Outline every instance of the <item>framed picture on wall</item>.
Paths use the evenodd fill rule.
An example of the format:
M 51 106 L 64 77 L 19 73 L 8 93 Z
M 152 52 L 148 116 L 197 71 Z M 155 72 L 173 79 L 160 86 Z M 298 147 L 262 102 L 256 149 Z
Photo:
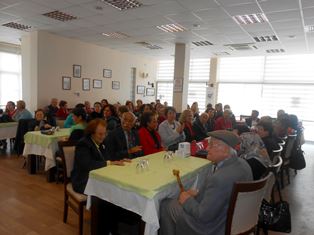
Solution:
M 117 90 L 121 89 L 120 88 L 120 82 L 118 81 L 112 81 L 112 89 Z
M 82 90 L 85 91 L 89 91 L 90 89 L 90 79 L 88 78 L 83 78 L 82 83 Z
M 112 70 L 110 69 L 103 69 L 103 77 L 106 78 L 112 78 Z
M 74 63 L 73 68 L 73 77 L 77 78 L 81 78 L 81 65 L 75 65 Z
M 137 87 L 137 94 L 145 94 L 145 86 L 139 85 Z
M 146 88 L 146 96 L 154 96 L 155 94 L 155 89 L 153 88 Z
M 93 82 L 93 88 L 100 89 L 102 88 L 102 80 L 100 80 L 94 79 Z
M 69 77 L 63 76 L 62 79 L 62 89 L 65 90 L 71 90 L 71 77 Z

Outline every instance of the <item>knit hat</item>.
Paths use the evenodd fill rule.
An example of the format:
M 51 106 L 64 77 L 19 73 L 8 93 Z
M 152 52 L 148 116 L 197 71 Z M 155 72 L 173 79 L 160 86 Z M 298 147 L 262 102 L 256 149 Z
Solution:
M 212 137 L 222 141 L 226 144 L 233 148 L 235 148 L 235 147 L 240 141 L 237 135 L 236 136 L 233 132 L 224 130 L 220 130 L 216 131 L 210 132 L 207 134 Z

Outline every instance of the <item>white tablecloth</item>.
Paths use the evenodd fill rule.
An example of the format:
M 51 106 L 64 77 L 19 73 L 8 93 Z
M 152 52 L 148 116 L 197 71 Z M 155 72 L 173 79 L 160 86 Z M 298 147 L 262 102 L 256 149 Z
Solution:
M 0 140 L 5 139 L 14 138 L 16 137 L 17 125 L 19 124 L 15 123 L 17 124 L 13 126 L 3 127 L 0 128 Z
M 131 211 L 141 216 L 142 216 L 142 220 L 146 223 L 145 228 L 145 235 L 157 235 L 159 227 L 159 211 L 160 203 L 163 199 L 168 198 L 177 198 L 179 194 L 179 186 L 175 183 L 170 185 L 162 191 L 157 194 L 151 199 L 141 196 L 134 192 L 128 191 L 110 183 L 106 183 L 93 178 L 89 178 L 84 194 L 88 195 L 87 208 L 90 209 L 91 205 L 91 196 L 95 196 L 101 199 L 109 202 Z M 194 177 L 187 179 L 182 182 L 186 189 L 193 188 L 198 188 L 203 182 L 205 178 L 210 172 L 211 167 L 207 167 L 202 170 Z

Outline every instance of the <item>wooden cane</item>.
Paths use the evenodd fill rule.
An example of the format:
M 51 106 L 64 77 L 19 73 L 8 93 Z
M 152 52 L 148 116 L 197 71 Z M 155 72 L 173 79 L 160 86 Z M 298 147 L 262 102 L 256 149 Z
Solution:
M 184 187 L 181 181 L 180 176 L 180 171 L 175 169 L 173 169 L 173 175 L 176 176 L 178 184 L 180 188 L 180 191 L 182 192 L 186 191 L 184 189 Z

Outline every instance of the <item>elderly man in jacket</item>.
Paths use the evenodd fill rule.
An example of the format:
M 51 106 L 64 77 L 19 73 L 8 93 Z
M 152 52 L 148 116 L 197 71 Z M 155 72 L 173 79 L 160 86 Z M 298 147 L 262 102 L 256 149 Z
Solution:
M 213 168 L 213 173 L 209 174 L 199 190 L 200 191 L 192 190 L 185 191 L 180 194 L 178 199 L 167 199 L 163 201 L 161 205 L 160 224 L 160 235 L 225 235 L 227 213 L 234 183 L 241 181 L 249 181 L 253 180 L 251 168 L 245 160 L 238 158 L 234 149 L 239 141 L 237 136 L 229 131 L 222 130 L 209 133 L 212 138 L 209 144 L 207 159 L 214 163 Z

